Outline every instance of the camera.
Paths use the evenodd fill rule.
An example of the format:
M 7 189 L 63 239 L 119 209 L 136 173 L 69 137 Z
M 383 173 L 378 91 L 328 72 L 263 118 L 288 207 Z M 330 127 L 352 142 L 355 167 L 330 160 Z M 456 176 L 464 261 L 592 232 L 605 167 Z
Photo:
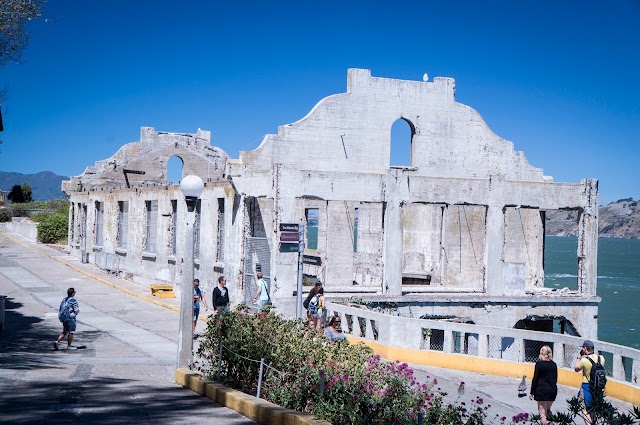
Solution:
M 579 354 L 581 356 L 587 355 L 586 354 L 584 350 L 584 348 L 581 348 Z

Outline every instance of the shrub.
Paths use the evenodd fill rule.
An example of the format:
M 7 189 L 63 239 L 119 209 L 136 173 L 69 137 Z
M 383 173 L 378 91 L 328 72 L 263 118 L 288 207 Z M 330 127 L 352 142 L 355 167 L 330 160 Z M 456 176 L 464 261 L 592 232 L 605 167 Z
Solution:
M 38 223 L 43 221 L 48 218 L 51 214 L 43 212 L 39 212 L 39 213 L 32 214 L 30 217 L 31 220 Z
M 263 358 L 267 366 L 261 394 L 263 398 L 286 408 L 310 413 L 335 425 L 344 424 L 380 425 L 385 424 L 416 424 L 419 410 L 424 410 L 426 423 L 441 424 L 482 424 L 487 415 L 481 399 L 476 400 L 475 405 L 468 410 L 462 405 L 443 403 L 443 394 L 432 389 L 436 383 L 422 384 L 416 381 L 411 368 L 405 363 L 384 361 L 363 344 L 351 345 L 345 340 L 330 342 L 317 330 L 304 327 L 300 322 L 281 318 L 272 313 L 260 312 L 252 315 L 241 305 L 236 311 L 223 314 L 209 322 L 205 337 L 197 353 L 205 362 L 197 368 L 207 377 L 215 379 L 218 372 L 218 357 L 221 339 L 225 347 L 220 370 L 222 383 L 255 395 L 259 365 L 258 359 Z
M 38 234 L 38 240 L 43 243 L 56 243 L 66 238 L 68 234 L 68 217 L 63 214 L 56 213 L 48 216 L 48 217 L 38 224 L 37 228 Z
M 0 222 L 6 222 L 11 221 L 12 215 L 11 210 L 7 208 L 1 208 L 0 211 Z

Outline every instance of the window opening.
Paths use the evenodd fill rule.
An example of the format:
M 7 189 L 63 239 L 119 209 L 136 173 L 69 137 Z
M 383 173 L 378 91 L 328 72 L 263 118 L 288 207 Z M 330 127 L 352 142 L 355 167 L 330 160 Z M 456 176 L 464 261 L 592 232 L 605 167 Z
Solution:
M 216 260 L 221 262 L 224 258 L 224 252 L 225 222 L 224 217 L 225 207 L 224 203 L 225 199 L 223 198 L 218 198 L 218 212 L 217 235 L 217 239 Z
M 358 252 L 358 221 L 359 209 L 355 207 L 354 214 L 353 237 L 353 253 Z
M 578 224 L 580 217 L 580 211 L 576 209 L 569 210 L 550 210 L 544 211 L 545 233 L 543 255 L 543 263 L 545 283 L 545 287 L 554 288 L 561 288 L 565 287 L 572 290 L 578 290 Z
M 415 134 L 415 128 L 409 121 L 403 118 L 397 119 L 391 127 L 390 136 L 391 141 L 390 146 L 390 166 L 412 166 L 413 164 L 412 158 L 413 148 L 412 141 Z
M 318 250 L 318 234 L 319 212 L 319 208 L 311 208 L 305 209 L 306 225 L 306 249 Z
M 200 236 L 201 214 L 201 201 L 202 200 L 198 199 L 196 204 L 194 226 L 193 230 L 194 234 L 193 239 L 194 246 L 193 247 L 194 258 L 199 258 Z
M 175 257 L 177 250 L 176 244 L 177 246 L 177 200 L 171 200 L 171 240 L 171 254 Z
M 167 184 L 178 184 L 181 182 L 183 175 L 183 160 L 178 156 L 173 156 L 168 159 L 167 165 Z
M 128 201 L 118 201 L 118 223 L 117 246 L 125 249 L 127 248 L 128 234 Z
M 157 200 L 153 201 L 145 201 L 146 211 L 146 235 L 145 252 L 152 253 L 156 252 L 157 219 L 158 204 Z
M 104 202 L 95 202 L 95 211 L 96 215 L 95 226 L 95 243 L 98 247 L 103 245 L 103 220 Z

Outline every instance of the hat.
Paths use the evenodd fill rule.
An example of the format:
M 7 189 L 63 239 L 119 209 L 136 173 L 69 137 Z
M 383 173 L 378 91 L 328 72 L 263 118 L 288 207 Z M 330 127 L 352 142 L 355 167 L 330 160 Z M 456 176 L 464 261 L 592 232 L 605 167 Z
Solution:
M 594 347 L 594 343 L 590 340 L 585 340 L 582 346 L 588 348 L 593 349 Z

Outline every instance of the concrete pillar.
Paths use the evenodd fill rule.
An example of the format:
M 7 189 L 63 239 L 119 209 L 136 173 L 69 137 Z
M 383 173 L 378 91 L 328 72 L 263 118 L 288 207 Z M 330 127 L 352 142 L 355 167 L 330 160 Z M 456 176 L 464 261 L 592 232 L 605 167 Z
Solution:
M 387 190 L 384 229 L 384 262 L 385 260 L 383 293 L 390 296 L 398 296 L 402 295 L 402 272 L 403 250 L 402 227 L 402 220 L 400 198 L 400 188 L 398 187 L 404 179 L 400 179 L 396 174 L 389 174 L 387 178 Z
M 503 295 L 504 291 L 503 265 L 502 260 L 502 255 L 504 231 L 504 221 L 503 212 L 501 206 L 495 205 L 489 205 L 487 213 L 486 234 L 486 254 L 485 263 L 486 267 L 485 282 L 486 292 L 491 295 Z
M 485 289 L 487 294 L 500 296 L 504 294 L 504 284 L 502 254 L 504 237 L 504 221 L 503 202 L 499 202 L 504 189 L 504 180 L 498 177 L 490 176 L 490 201 L 488 206 L 486 224 L 486 248 L 485 265 L 486 269 L 485 278 Z
M 478 336 L 478 357 L 481 358 L 487 358 L 489 353 L 489 339 L 488 335 L 479 333 Z
M 565 357 L 564 352 L 565 354 L 565 348 L 564 344 L 560 343 L 556 343 L 555 345 L 554 343 L 553 356 L 556 364 L 560 367 L 570 367 L 573 365 L 565 365 Z
M 597 276 L 597 255 L 598 233 L 598 181 L 595 179 L 584 179 L 580 182 L 585 186 L 585 204 L 584 209 L 580 217 L 578 228 L 578 288 L 581 293 L 588 296 L 596 296 Z
M 453 353 L 454 351 L 454 336 L 453 331 L 452 331 L 448 329 L 444 329 L 444 341 L 443 352 L 446 353 Z

